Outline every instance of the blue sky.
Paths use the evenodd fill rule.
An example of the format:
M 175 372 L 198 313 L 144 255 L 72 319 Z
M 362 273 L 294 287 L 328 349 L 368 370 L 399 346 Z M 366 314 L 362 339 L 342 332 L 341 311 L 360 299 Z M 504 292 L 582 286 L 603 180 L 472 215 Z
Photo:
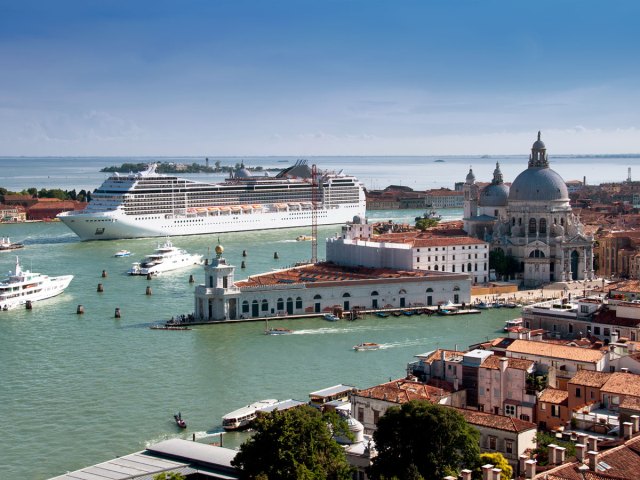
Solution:
M 374 0 L 153 0 L 0 0 L 0 155 L 383 155 L 526 154 L 539 129 L 551 153 L 640 153 L 640 34 L 637 27 L 640 1 L 542 0 L 538 1 Z

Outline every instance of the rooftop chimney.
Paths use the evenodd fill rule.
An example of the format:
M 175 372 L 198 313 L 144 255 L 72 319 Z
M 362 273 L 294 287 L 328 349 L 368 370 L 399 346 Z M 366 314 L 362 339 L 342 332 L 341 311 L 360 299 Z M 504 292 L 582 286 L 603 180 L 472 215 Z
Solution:
M 461 480 L 471 480 L 472 476 L 472 471 L 467 469 L 463 469 L 460 473 Z
M 597 458 L 598 452 L 596 451 L 589 451 L 588 453 L 587 451 L 589 465 L 589 469 L 592 471 L 596 471 L 597 467 Z
M 493 476 L 492 480 L 501 480 L 501 474 L 502 470 L 499 468 L 493 468 L 492 470 Z
M 536 474 L 536 460 L 530 459 L 525 462 L 525 479 L 530 480 L 534 478 Z
M 585 463 L 587 446 L 584 444 L 577 444 L 575 445 L 576 451 L 576 456 L 577 460 L 583 463 Z
M 598 442 L 598 438 L 594 436 L 589 436 L 588 439 L 588 446 L 589 450 L 597 452 L 598 450 L 597 446 Z
M 581 444 L 587 445 L 588 441 L 587 438 L 588 440 L 589 435 L 585 433 L 577 433 L 576 436 L 577 438 L 576 443 Z
M 500 359 L 500 370 L 503 372 L 507 369 L 509 360 L 507 357 L 503 357 L 501 358 Z
M 548 447 L 548 453 L 549 465 L 553 465 L 557 464 L 556 455 L 556 451 L 557 445 L 553 444 L 549 444 Z
M 633 431 L 633 423 L 629 422 L 623 422 L 623 433 L 624 439 L 629 439 L 632 437 Z
M 566 448 L 558 446 L 557 446 L 555 450 L 556 452 L 556 461 L 559 465 L 564 463 L 565 462 Z
M 493 468 L 493 464 L 486 464 L 481 467 L 482 471 L 482 480 L 492 480 L 491 472 Z
M 640 429 L 640 416 L 636 415 L 632 415 L 630 418 L 630 420 L 633 424 L 633 433 L 637 433 Z
M 523 474 L 525 471 L 525 463 L 529 458 L 529 456 L 525 454 L 521 454 L 519 457 L 519 467 L 518 472 L 519 474 Z

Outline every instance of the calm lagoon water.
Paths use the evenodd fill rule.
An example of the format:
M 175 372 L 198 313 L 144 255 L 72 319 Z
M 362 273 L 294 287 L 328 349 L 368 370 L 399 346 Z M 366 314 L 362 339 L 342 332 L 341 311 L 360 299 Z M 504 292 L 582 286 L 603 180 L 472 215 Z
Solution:
M 499 333 L 505 320 L 517 316 L 519 312 L 499 310 L 460 318 L 433 317 L 367 318 L 353 322 L 330 323 L 320 319 L 280 321 L 278 325 L 296 330 L 293 336 L 264 336 L 262 323 L 202 326 L 189 331 L 150 331 L 149 325 L 177 314 L 193 311 L 193 285 L 187 282 L 192 273 L 199 284 L 204 280 L 201 266 L 181 270 L 150 280 L 124 275 L 131 262 L 154 250 L 158 240 L 146 239 L 83 243 L 61 223 L 0 225 L 0 234 L 27 244 L 19 253 L 23 267 L 51 275 L 72 274 L 76 276 L 64 295 L 34 305 L 34 309 L 0 312 L 0 411 L 5 422 L 0 439 L 0 470 L 3 478 L 43 479 L 141 449 L 147 444 L 173 437 L 191 438 L 193 433 L 202 441 L 212 441 L 224 413 L 261 398 L 307 400 L 309 392 L 342 382 L 362 388 L 405 375 L 405 366 L 416 355 L 438 347 L 461 348 Z M 102 166 L 122 163 L 125 159 L 13 159 L 0 159 L 0 186 L 14 190 L 25 188 L 97 188 L 105 175 L 95 172 Z M 235 271 L 238 279 L 311 257 L 310 242 L 295 242 L 297 235 L 310 233 L 308 229 L 220 234 L 227 261 L 239 267 L 245 249 L 247 269 Z M 435 164 L 430 160 L 348 159 L 348 167 L 333 159 L 312 159 L 322 166 L 344 167 L 379 188 L 391 183 L 449 186 L 466 175 L 470 158 Z M 174 237 L 175 245 L 211 256 L 218 236 Z M 371 211 L 371 220 L 409 221 L 423 212 L 417 211 Z M 352 346 L 363 341 L 382 343 L 383 349 L 371 352 L 353 352 Z M 180 410 L 190 426 L 185 433 L 176 429 L 171 414 Z M 10 271 L 15 261 L 14 254 L 0 253 L 0 272 Z M 481 172 L 488 180 L 495 159 L 475 159 Z M 602 175 L 626 175 L 625 157 L 617 167 L 602 170 Z M 133 258 L 114 258 L 112 254 L 123 248 L 134 252 Z M 319 228 L 322 239 L 340 230 L 340 226 Z M 445 219 L 461 218 L 461 210 L 442 210 Z M 224 445 L 236 445 L 240 439 L 228 434 Z M 84 316 L 74 313 L 80 303 L 86 309 Z M 522 157 L 517 160 L 518 172 L 527 161 Z M 121 308 L 122 319 L 114 319 L 115 308 Z M 96 293 L 98 283 L 104 284 L 104 293 Z M 324 257 L 324 245 L 320 242 L 319 256 Z M 152 296 L 145 295 L 147 285 L 152 287 Z M 277 250 L 280 260 L 272 258 Z

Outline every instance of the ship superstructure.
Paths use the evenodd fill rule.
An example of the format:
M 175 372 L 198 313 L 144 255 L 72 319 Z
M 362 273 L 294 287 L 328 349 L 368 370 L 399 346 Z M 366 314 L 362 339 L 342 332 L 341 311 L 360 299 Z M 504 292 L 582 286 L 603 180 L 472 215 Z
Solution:
M 252 175 L 243 165 L 222 183 L 208 183 L 155 173 L 156 165 L 152 165 L 144 172 L 126 175 L 113 174 L 92 195 L 92 199 L 84 210 L 60 213 L 57 217 L 84 240 L 187 235 L 310 226 L 315 197 L 318 225 L 342 224 L 356 216 L 364 216 L 366 208 L 364 187 L 355 177 L 341 173 L 320 172 L 317 181 L 317 196 L 312 195 L 313 184 L 311 169 L 303 159 L 272 177 Z

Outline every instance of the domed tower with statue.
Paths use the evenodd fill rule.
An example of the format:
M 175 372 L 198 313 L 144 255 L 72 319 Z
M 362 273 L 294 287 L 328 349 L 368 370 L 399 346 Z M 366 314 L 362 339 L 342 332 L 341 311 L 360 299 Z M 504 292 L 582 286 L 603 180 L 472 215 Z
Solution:
M 534 287 L 550 282 L 565 282 L 575 280 L 593 279 L 593 237 L 584 234 L 580 220 L 571 210 L 567 186 L 561 176 L 550 168 L 546 147 L 538 131 L 538 137 L 532 147 L 527 169 L 520 173 L 509 188 L 502 184 L 502 175 L 497 164 L 492 183 L 479 193 L 480 219 L 491 214 L 482 208 L 494 208 L 494 220 L 489 237 L 492 251 L 500 251 L 507 257 L 512 257 L 518 264 L 518 275 L 525 287 Z M 481 234 L 472 218 L 469 224 L 476 231 L 467 230 L 469 234 L 476 236 Z

